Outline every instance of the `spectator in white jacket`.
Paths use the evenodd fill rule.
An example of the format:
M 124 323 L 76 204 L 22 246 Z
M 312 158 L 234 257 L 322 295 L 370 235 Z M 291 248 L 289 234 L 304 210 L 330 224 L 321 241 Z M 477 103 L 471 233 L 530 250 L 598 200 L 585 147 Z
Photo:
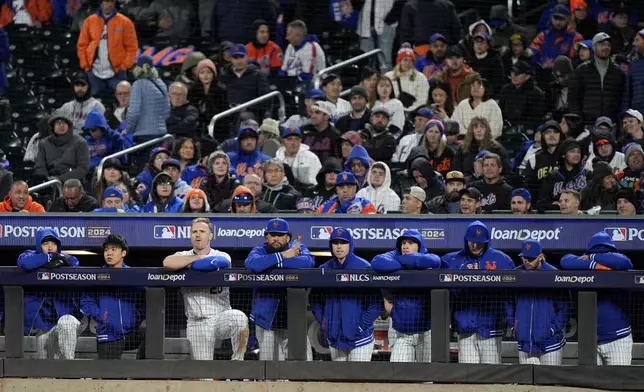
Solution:
M 414 111 L 420 107 L 426 105 L 429 97 L 429 85 L 427 79 L 424 74 L 415 69 L 416 57 L 414 52 L 411 48 L 403 46 L 398 52 L 396 59 L 397 63 L 393 71 L 384 74 L 392 80 L 395 96 L 402 102 L 405 107 L 405 112 L 409 113 Z M 404 98 L 408 93 L 411 97 Z
M 365 52 L 371 51 L 376 48 L 381 49 L 384 55 L 385 61 L 384 68 L 388 70 L 392 68 L 392 52 L 396 31 L 397 23 L 391 24 L 386 24 L 385 19 L 392 9 L 395 0 L 365 0 L 360 13 L 357 32 L 360 37 L 360 49 Z
M 391 176 L 390 169 L 386 163 L 380 161 L 373 164 L 369 170 L 368 179 L 368 186 L 359 190 L 356 196 L 364 198 L 372 202 L 379 214 L 384 214 L 390 211 L 399 211 L 401 203 L 400 197 L 391 188 Z
M 390 114 L 390 124 L 396 126 L 398 129 L 403 130 L 405 119 L 405 109 L 403 105 L 399 100 L 395 98 L 393 86 L 391 79 L 385 76 L 379 76 L 377 80 L 376 89 L 377 99 L 373 107 L 380 106 L 384 107 Z
M 470 97 L 460 102 L 454 111 L 451 119 L 458 122 L 461 130 L 461 136 L 465 134 L 473 117 L 483 117 L 489 122 L 492 138 L 495 139 L 501 135 L 503 127 L 503 117 L 501 109 L 496 102 L 490 95 L 491 89 L 489 82 L 482 78 L 477 78 L 472 83 L 470 89 Z
M 406 162 L 412 149 L 419 146 L 424 134 L 426 125 L 434 116 L 432 111 L 426 107 L 422 107 L 414 113 L 414 132 L 403 137 L 399 141 L 395 152 L 391 162 Z
M 300 20 L 294 20 L 287 25 L 286 40 L 290 43 L 285 53 L 280 75 L 298 77 L 303 80 L 311 80 L 315 74 L 326 67 L 326 61 L 325 54 L 318 42 L 316 35 L 307 35 L 307 28 L 305 23 Z
M 335 115 L 336 119 L 352 112 L 352 106 L 348 101 L 340 97 L 343 87 L 341 79 L 337 74 L 331 73 L 323 77 L 321 85 L 322 90 L 325 94 L 327 101 L 335 106 Z
M 306 187 L 313 185 L 317 185 L 316 176 L 322 166 L 317 155 L 310 151 L 308 145 L 302 143 L 303 134 L 300 128 L 293 127 L 283 129 L 281 136 L 283 146 L 278 149 L 276 155 L 276 159 L 283 163 L 290 166 L 296 181 L 296 186 L 304 185 Z

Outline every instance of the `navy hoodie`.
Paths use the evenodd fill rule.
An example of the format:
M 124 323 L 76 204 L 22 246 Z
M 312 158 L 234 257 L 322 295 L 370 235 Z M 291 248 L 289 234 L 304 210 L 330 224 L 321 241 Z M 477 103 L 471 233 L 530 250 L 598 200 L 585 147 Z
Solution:
M 345 290 L 316 290 L 310 295 L 312 312 L 320 325 L 325 332 L 330 346 L 339 349 L 351 349 L 374 343 L 374 323 L 382 309 L 382 300 L 380 294 L 361 289 L 347 289 Z M 330 240 L 342 239 L 348 241 L 350 245 L 349 253 L 342 264 L 335 257 L 320 266 L 321 269 L 345 270 L 370 270 L 372 266 L 364 259 L 354 255 L 354 242 L 349 231 L 343 228 L 335 228 L 331 235 Z
M 62 290 L 49 291 L 45 292 L 41 290 L 36 292 L 25 292 L 24 301 L 24 331 L 25 335 L 29 335 L 32 329 L 43 331 L 47 331 L 56 326 L 58 319 L 64 315 L 71 315 L 80 320 L 82 317 L 79 312 L 79 299 L 78 294 L 70 291 Z M 77 267 L 79 263 L 78 259 L 73 256 L 61 252 L 61 240 L 54 229 L 43 228 L 38 230 L 35 237 L 35 250 L 27 250 L 20 255 L 17 262 L 17 266 L 27 271 L 35 270 L 42 267 L 49 262 L 54 254 L 50 253 L 46 254 L 42 253 L 41 248 L 41 244 L 46 237 L 53 237 L 57 243 L 57 248 L 59 253 L 66 256 L 71 262 L 73 267 Z
M 460 334 L 467 334 L 476 333 L 485 338 L 503 336 L 503 327 L 504 309 L 508 304 L 506 297 L 500 292 L 493 293 L 486 290 L 470 289 L 452 291 L 455 327 L 456 331 Z M 469 225 L 464 237 L 464 246 L 462 250 L 444 255 L 442 260 L 449 269 L 488 270 L 507 270 L 516 268 L 510 257 L 501 251 L 492 248 L 489 230 L 486 225 L 479 221 L 474 221 Z M 479 256 L 472 255 L 468 246 L 468 238 L 474 242 L 482 242 L 487 244 L 483 253 Z
M 585 254 L 581 256 L 570 254 L 564 255 L 560 262 L 562 269 L 573 270 L 626 270 L 633 269 L 632 263 L 627 256 L 618 252 L 615 244 L 608 233 L 602 231 L 593 235 L 589 243 Z M 628 311 L 630 305 L 629 292 L 619 292 L 599 291 L 597 301 L 597 327 L 598 343 L 606 343 L 631 335 L 630 319 Z
M 398 237 L 395 250 L 376 256 L 372 262 L 372 267 L 376 272 L 389 273 L 401 270 L 421 270 L 433 268 L 440 268 L 441 264 L 440 257 L 434 254 L 428 253 L 422 234 L 418 230 L 410 229 Z M 426 290 L 408 290 L 402 289 L 389 292 L 393 297 L 393 307 L 391 313 L 393 327 L 397 332 L 411 334 L 424 332 L 431 329 L 430 308 L 430 292 Z M 417 253 L 403 255 L 401 251 L 402 241 L 405 239 L 411 239 L 419 244 L 419 252 Z
M 88 114 L 83 127 L 84 137 L 88 144 L 90 159 L 90 169 L 97 167 L 101 160 L 107 156 L 123 150 L 125 142 L 120 133 L 110 129 L 105 117 L 98 109 L 94 108 Z M 91 136 L 91 131 L 95 128 L 101 128 L 103 131 L 101 137 L 97 140 Z
M 286 329 L 287 325 L 286 310 L 286 289 L 254 289 L 253 294 L 252 309 L 250 319 L 258 326 L 266 330 L 277 329 Z M 253 248 L 245 261 L 245 268 L 254 273 L 264 273 L 268 272 L 274 268 L 313 268 L 315 264 L 314 259 L 305 245 L 301 244 L 301 252 L 300 256 L 289 258 L 283 258 L 281 252 L 292 248 L 290 243 L 282 250 L 278 252 L 273 252 L 266 243 L 264 245 Z
M 364 147 L 360 145 L 355 145 L 351 150 L 344 164 L 345 171 L 352 172 L 351 167 L 351 163 L 355 158 L 362 162 L 366 169 L 365 171 L 365 175 L 361 177 L 355 176 L 360 185 L 358 188 L 359 189 L 367 185 L 367 180 L 369 171 L 371 164 L 371 159 L 367 151 Z
M 507 320 L 510 327 L 514 327 L 519 351 L 531 353 L 547 353 L 562 349 L 565 344 L 565 328 L 568 318 L 569 304 L 572 300 L 569 292 L 555 292 L 548 290 L 520 291 L 512 305 L 508 309 Z M 541 271 L 553 271 L 558 269 L 544 261 L 541 265 Z M 520 265 L 517 270 L 525 270 L 524 265 Z

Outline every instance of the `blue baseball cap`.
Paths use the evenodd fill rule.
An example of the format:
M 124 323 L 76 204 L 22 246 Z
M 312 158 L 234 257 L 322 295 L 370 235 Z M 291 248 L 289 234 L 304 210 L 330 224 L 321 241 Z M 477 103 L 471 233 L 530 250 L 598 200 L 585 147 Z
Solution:
M 423 117 L 427 119 L 431 119 L 434 118 L 434 114 L 433 113 L 429 108 L 424 107 L 419 109 L 414 113 L 414 117 Z
M 518 188 L 513 190 L 511 194 L 511 198 L 516 197 L 514 196 L 519 196 L 523 198 L 528 202 L 531 202 L 531 195 L 529 191 L 527 189 L 523 188 Z
M 163 171 L 166 167 L 170 166 L 173 166 L 179 169 L 181 168 L 181 166 L 179 160 L 173 158 L 169 158 L 169 159 L 164 160 L 161 167 Z
M 351 233 L 346 228 L 340 227 L 336 227 L 331 234 L 330 239 L 331 242 L 339 240 L 345 241 L 349 243 L 351 243 L 352 239 Z
M 337 176 L 336 182 L 336 186 L 341 185 L 348 184 L 357 186 L 357 182 L 356 178 L 354 174 L 350 172 L 344 171 L 345 172 L 340 172 Z
M 244 44 L 235 44 L 230 48 L 230 52 L 231 56 L 239 55 L 243 56 L 247 55 L 247 50 Z
M 482 158 L 491 152 L 487 151 L 489 150 L 482 150 L 476 155 L 475 160 L 477 160 Z
M 247 193 L 243 193 L 235 196 L 232 201 L 236 204 L 245 205 L 249 205 L 253 203 L 253 198 L 251 194 Z
M 524 258 L 534 259 L 538 257 L 542 252 L 542 248 L 539 242 L 535 240 L 525 240 L 522 244 L 521 250 L 520 257 L 526 257 Z
M 439 33 L 435 33 L 431 35 L 429 39 L 429 43 L 432 44 L 439 40 L 445 42 L 443 43 L 447 43 L 445 36 Z
M 266 233 L 271 233 L 286 234 L 290 233 L 289 226 L 288 222 L 286 220 L 279 218 L 268 220 L 265 230 Z
M 104 199 L 114 197 L 116 197 L 122 200 L 124 196 L 120 189 L 117 188 L 113 186 L 109 187 L 103 191 L 102 198 Z
M 309 99 L 324 98 L 327 96 L 326 95 L 322 90 L 318 89 L 309 89 L 306 94 L 306 98 Z
M 552 12 L 552 16 L 569 17 L 570 15 L 570 11 L 569 6 L 564 5 L 562 4 L 558 4 L 553 8 Z
M 147 64 L 147 65 L 152 66 L 154 65 L 154 61 L 152 57 L 148 55 L 140 55 L 137 59 L 137 63 L 136 61 L 137 66 L 141 66 L 140 67 Z
M 477 243 L 488 243 L 490 240 L 489 235 L 489 231 L 483 223 L 477 220 L 471 224 L 467 229 L 465 237 L 465 240 L 470 242 Z
M 281 135 L 282 138 L 286 138 L 290 136 L 297 136 L 301 138 L 303 135 L 301 129 L 297 127 L 291 127 L 287 128 L 283 128 Z

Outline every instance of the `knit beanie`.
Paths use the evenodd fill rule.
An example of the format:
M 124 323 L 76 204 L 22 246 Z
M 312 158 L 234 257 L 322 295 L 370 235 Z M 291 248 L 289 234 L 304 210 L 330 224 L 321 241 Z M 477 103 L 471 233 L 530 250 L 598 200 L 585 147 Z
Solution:
M 624 153 L 626 162 L 628 162 L 629 156 L 634 152 L 638 152 L 644 156 L 644 150 L 640 144 L 635 142 L 630 142 L 632 143 L 627 144 L 624 149 Z
M 560 156 L 564 156 L 567 152 L 577 148 L 581 149 L 581 147 L 580 143 L 576 140 L 571 138 L 567 138 L 561 143 L 560 148 Z
M 616 197 L 616 201 L 620 199 L 625 199 L 630 203 L 637 209 L 639 203 L 636 194 L 634 190 L 630 188 L 622 188 L 617 192 Z
M 431 127 L 435 126 L 439 129 L 441 137 L 444 135 L 445 131 L 444 125 L 441 120 L 435 119 L 430 119 L 425 127 L 424 133 L 425 132 L 426 133 Z
M 407 57 L 411 57 L 414 63 L 416 62 L 416 57 L 414 51 L 410 47 L 404 46 L 398 51 L 396 58 L 396 63 L 400 63 L 403 59 Z
M 228 168 L 228 170 L 230 170 L 231 164 L 229 156 L 223 151 L 219 150 L 218 150 L 210 154 L 210 155 L 207 162 L 207 172 L 211 174 L 212 174 L 212 166 L 216 159 L 219 158 L 224 158 L 226 161 Z
M 607 176 L 613 175 L 613 170 L 607 162 L 603 161 L 598 161 L 593 164 L 593 173 L 592 175 L 593 181 L 600 181 Z
M 217 70 L 215 65 L 212 60 L 208 59 L 203 59 L 205 60 L 201 60 L 195 68 L 195 72 L 197 76 L 198 76 L 201 70 L 205 68 L 206 68 L 210 69 L 213 73 L 215 78 L 217 75 Z

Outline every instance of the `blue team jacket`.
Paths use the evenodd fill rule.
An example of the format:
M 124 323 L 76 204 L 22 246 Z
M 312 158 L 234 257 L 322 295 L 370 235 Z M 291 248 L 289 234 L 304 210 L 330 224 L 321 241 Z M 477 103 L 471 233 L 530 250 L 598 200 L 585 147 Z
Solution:
M 466 334 L 477 333 L 484 338 L 501 336 L 503 332 L 505 307 L 509 304 L 503 294 L 489 292 L 484 290 L 467 289 L 465 290 L 453 290 L 452 293 L 454 314 L 453 314 L 456 330 L 459 334 Z M 480 256 L 476 257 L 471 254 L 467 245 L 467 241 L 464 236 L 464 248 L 459 251 L 447 254 L 443 258 L 444 267 L 451 269 L 490 270 L 515 269 L 516 267 L 510 257 L 501 251 L 492 248 L 491 240 L 487 242 L 487 248 Z M 468 231 L 473 230 L 479 231 L 486 238 L 490 238 L 489 228 L 480 221 L 474 221 L 468 227 Z
M 440 268 L 441 262 L 440 257 L 427 251 L 423 237 L 418 230 L 413 229 L 407 231 L 397 239 L 396 250 L 391 251 L 377 256 L 372 260 L 372 267 L 376 272 L 385 273 L 395 272 L 402 269 L 409 270 L 420 270 L 432 268 Z M 423 332 L 431 329 L 430 306 L 430 293 L 426 290 L 400 290 L 390 292 L 393 297 L 393 306 L 391 314 L 393 328 L 398 332 L 410 334 Z M 411 238 L 420 244 L 419 253 L 402 255 L 401 250 L 402 239 Z
M 617 252 L 617 247 L 606 232 L 598 232 L 591 238 L 585 254 L 581 256 L 567 254 L 561 260 L 560 264 L 563 269 L 574 270 L 625 270 L 632 269 L 633 265 L 628 257 Z M 628 293 L 603 292 L 599 291 L 597 301 L 597 325 L 598 343 L 606 343 L 631 335 L 631 323 L 628 311 L 630 301 Z
M 515 333 L 519 351 L 534 353 L 546 353 L 559 350 L 565 345 L 565 327 L 568 317 L 568 305 L 571 300 L 569 294 L 559 293 L 541 290 L 542 291 L 522 292 L 516 297 L 515 302 L 509 309 L 507 319 L 509 323 L 514 323 Z M 558 270 L 553 266 L 543 261 L 541 270 Z M 516 269 L 525 269 L 523 264 Z
M 145 305 L 143 289 L 131 288 L 124 288 L 108 289 L 102 288 L 95 292 L 85 292 L 81 297 L 80 304 L 81 312 L 97 322 L 96 331 L 96 335 L 98 343 L 122 340 L 125 335 L 137 329 L 140 323 L 145 318 Z M 122 268 L 129 268 L 125 263 Z
M 48 331 L 56 325 L 59 318 L 69 314 L 79 319 L 81 318 L 78 306 L 79 298 L 78 294 L 71 291 L 61 290 L 31 293 L 26 292 L 24 299 L 24 332 L 27 336 L 33 328 L 44 331 Z M 53 229 L 41 229 L 36 232 L 35 250 L 27 250 L 20 255 L 17 262 L 18 267 L 28 271 L 37 269 L 45 265 L 51 258 L 51 254 L 44 254 L 40 251 L 43 238 L 51 236 L 55 238 L 58 244 L 58 251 L 69 258 L 75 268 L 79 263 L 78 259 L 74 257 L 61 252 L 61 240 Z
M 275 328 L 284 329 L 287 327 L 286 322 L 286 289 L 254 289 L 251 315 L 250 320 L 263 329 L 268 330 Z M 315 263 L 313 257 L 306 246 L 301 245 L 301 255 L 293 258 L 284 259 L 280 252 L 271 252 L 266 244 L 253 248 L 245 261 L 245 268 L 254 273 L 259 273 L 266 272 L 274 268 L 313 268 Z M 291 245 L 289 243 L 284 250 L 290 249 Z
M 125 147 L 125 143 L 120 133 L 110 129 L 104 116 L 98 109 L 93 108 L 87 115 L 83 128 L 84 137 L 88 144 L 90 159 L 90 169 L 97 167 L 101 160 L 106 156 L 122 151 Z M 103 131 L 101 138 L 97 140 L 91 136 L 91 130 L 95 128 L 101 128 Z
M 363 290 L 317 290 L 315 294 L 310 294 L 312 312 L 320 325 L 325 331 L 329 346 L 340 349 L 351 349 L 369 344 L 374 341 L 374 323 L 382 309 L 382 300 L 378 292 L 371 292 Z M 342 265 L 335 257 L 320 266 L 321 269 L 371 270 L 370 264 L 365 260 L 353 254 L 354 244 L 351 238 L 350 243 L 350 252 Z

